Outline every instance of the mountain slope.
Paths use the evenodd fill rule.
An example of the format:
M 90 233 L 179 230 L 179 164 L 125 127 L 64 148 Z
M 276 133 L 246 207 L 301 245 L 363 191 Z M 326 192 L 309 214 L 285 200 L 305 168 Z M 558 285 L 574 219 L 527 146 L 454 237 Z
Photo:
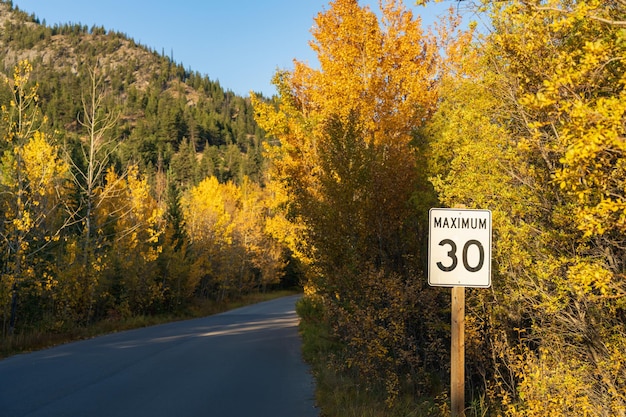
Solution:
M 188 160 L 182 172 L 176 174 L 183 186 L 191 185 L 207 175 L 215 174 L 221 180 L 239 180 L 244 174 L 260 181 L 262 168 L 261 147 L 263 135 L 254 122 L 250 101 L 222 88 L 219 84 L 198 73 L 187 70 L 167 57 L 136 43 L 125 35 L 99 27 L 89 28 L 79 24 L 72 24 L 50 27 L 40 23 L 38 19 L 13 7 L 11 2 L 0 2 L 0 73 L 10 76 L 16 63 L 27 58 L 33 66 L 32 78 L 38 83 L 42 110 L 48 116 L 51 126 L 62 140 L 75 140 L 81 133 L 77 118 L 82 112 L 82 98 L 88 90 L 89 72 L 97 68 L 103 79 L 109 112 L 120 115 L 119 122 L 111 134 L 121 143 L 118 154 L 119 163 L 137 162 L 143 170 L 174 168 L 181 158 Z M 8 93 L 0 91 L 0 101 Z

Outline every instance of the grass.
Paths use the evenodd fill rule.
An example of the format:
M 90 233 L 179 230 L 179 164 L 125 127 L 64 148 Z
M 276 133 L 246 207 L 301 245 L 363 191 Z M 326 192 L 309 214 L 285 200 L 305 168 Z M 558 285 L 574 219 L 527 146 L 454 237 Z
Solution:
M 360 388 L 358 382 L 353 378 L 323 365 L 315 367 L 315 373 L 318 383 L 316 396 L 323 417 L 420 417 L 445 415 L 445 403 L 441 409 L 435 399 L 421 398 L 406 394 L 397 399 L 391 408 L 386 405 L 384 393 L 367 391 Z
M 316 401 L 323 417 L 421 417 L 446 415 L 447 405 L 446 399 L 440 400 L 432 398 L 418 398 L 414 395 L 406 394 L 400 396 L 391 408 L 385 404 L 385 392 L 375 392 L 362 389 L 356 377 L 334 367 L 332 363 L 337 363 L 341 354 L 341 346 L 332 338 L 329 324 L 324 321 L 321 306 L 309 298 L 302 298 L 297 305 L 297 312 L 301 318 L 300 329 L 303 340 L 303 355 L 305 359 L 311 366 L 316 382 Z
M 90 338 L 109 333 L 138 328 L 182 320 L 208 316 L 245 306 L 286 296 L 297 294 L 293 291 L 275 291 L 277 292 L 255 293 L 246 295 L 237 300 L 218 302 L 211 300 L 198 300 L 185 311 L 178 314 L 165 314 L 146 316 L 136 316 L 128 318 L 112 320 L 104 320 L 89 326 L 78 326 L 56 333 L 33 331 L 22 333 L 0 339 L 0 359 L 13 355 L 42 349 L 74 341 Z

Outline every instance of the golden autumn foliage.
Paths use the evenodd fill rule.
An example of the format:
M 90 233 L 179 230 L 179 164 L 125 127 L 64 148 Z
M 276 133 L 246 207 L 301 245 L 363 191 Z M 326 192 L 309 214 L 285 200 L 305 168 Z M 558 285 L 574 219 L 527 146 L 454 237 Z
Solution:
M 419 249 L 424 237 L 419 214 L 412 202 L 417 194 L 426 194 L 428 187 L 418 162 L 422 157 L 414 145 L 417 130 L 430 118 L 437 105 L 439 77 L 447 70 L 441 53 L 446 51 L 450 60 L 468 39 L 466 34 L 452 40 L 446 36 L 454 34 L 457 22 L 453 17 L 448 20 L 440 38 L 422 29 L 419 19 L 399 1 L 381 2 L 380 15 L 352 0 L 336 0 L 315 18 L 311 48 L 317 53 L 319 69 L 297 61 L 292 72 L 279 71 L 274 80 L 280 94 L 278 106 L 253 99 L 259 125 L 281 143 L 267 150 L 271 165 L 271 177 L 286 194 L 285 213 L 294 225 L 298 242 L 295 253 L 309 266 L 309 285 L 324 302 L 328 321 L 333 324 L 335 335 L 346 344 L 345 363 L 350 371 L 360 375 L 367 389 L 383 386 L 389 405 L 394 402 L 401 384 L 409 380 L 418 387 L 426 366 L 436 364 L 442 351 L 428 352 L 425 345 L 441 348 L 439 336 L 425 336 L 419 332 L 439 319 L 435 313 L 439 299 L 416 290 L 424 285 L 417 280 L 421 272 Z
M 0 180 L 0 210 L 1 214 L 0 233 L 0 246 L 4 255 L 0 286 L 1 306 L 4 319 L 2 333 L 14 331 L 17 318 L 17 309 L 20 293 L 26 297 L 40 297 L 50 291 L 54 285 L 53 268 L 45 262 L 41 252 L 57 240 L 65 222 L 57 213 L 68 193 L 67 180 L 68 166 L 59 156 L 58 148 L 50 143 L 49 138 L 41 129 L 45 122 L 37 107 L 37 86 L 29 85 L 29 78 L 32 68 L 26 60 L 17 65 L 12 80 L 7 80 L 14 93 L 9 106 L 2 105 L 2 121 L 5 129 L 1 144 L 4 152 L 0 160 L 1 169 Z
M 17 66 L 12 78 L 6 80 L 12 99 L 2 105 L 0 176 L 0 315 L 3 338 L 22 332 L 61 332 L 102 320 L 116 320 L 140 315 L 183 310 L 198 297 L 221 300 L 253 291 L 264 291 L 280 282 L 285 264 L 289 231 L 274 210 L 278 203 L 276 195 L 245 178 L 240 184 L 221 184 L 212 177 L 181 194 L 173 193 L 169 201 L 163 201 L 164 190 L 153 190 L 152 178 L 135 165 L 119 166 L 115 132 L 117 119 L 108 106 L 110 95 L 101 68 L 93 68 L 88 75 L 74 143 L 65 143 L 63 148 L 52 141 L 56 134 L 66 138 L 67 132 L 50 132 L 40 110 L 36 84 L 31 81 L 32 66 L 25 60 Z M 158 186 L 176 190 L 176 184 L 159 171 Z
M 147 180 L 141 177 L 136 166 L 130 166 L 123 177 L 116 173 L 112 168 L 107 171 L 104 185 L 97 195 L 95 214 L 96 226 L 107 249 L 103 267 L 103 274 L 107 287 L 120 288 L 102 292 L 102 297 L 112 297 L 114 301 L 108 301 L 119 306 L 120 314 L 129 314 L 146 313 L 163 301 L 163 290 L 162 285 L 156 274 L 156 261 L 162 249 L 160 241 L 164 226 L 163 210 L 151 195 Z
M 284 261 L 283 246 L 276 241 L 277 230 L 270 231 L 266 230 L 274 217 L 266 208 L 271 205 L 271 197 L 256 184 L 251 183 L 246 177 L 240 187 L 231 182 L 222 185 L 215 177 L 209 177 L 193 188 L 183 197 L 181 205 L 189 241 L 189 250 L 195 260 L 190 274 L 202 292 L 207 294 L 217 291 L 219 300 L 277 283 L 283 273 Z
M 623 229 L 625 116 L 624 83 L 626 46 L 622 27 L 626 11 L 624 2 L 574 1 L 533 1 L 484 2 L 492 18 L 493 31 L 485 36 L 476 60 L 466 63 L 468 77 L 449 79 L 438 113 L 429 127 L 432 180 L 443 204 L 492 209 L 494 222 L 494 256 L 497 267 L 492 292 L 477 291 L 468 298 L 471 325 L 467 332 L 473 342 L 468 352 L 475 375 L 482 375 L 486 393 L 492 396 L 494 414 L 529 416 L 562 415 L 624 415 L 626 411 L 626 332 L 624 328 L 626 290 Z
M 273 164 L 273 179 L 287 184 L 288 202 L 297 223 L 307 224 L 321 219 L 314 212 L 325 213 L 328 221 L 324 229 L 315 231 L 315 239 L 333 238 L 333 227 L 363 227 L 367 215 L 374 226 L 362 231 L 354 230 L 355 239 L 380 240 L 389 239 L 409 214 L 406 202 L 415 188 L 416 176 L 413 151 L 409 145 L 413 132 L 427 118 L 435 103 L 436 91 L 431 87 L 437 75 L 438 50 L 433 38 L 423 32 L 417 20 L 397 2 L 388 2 L 383 11 L 384 17 L 380 23 L 373 11 L 359 6 L 355 1 L 331 2 L 331 9 L 317 16 L 312 47 L 317 53 L 321 68 L 315 69 L 296 61 L 293 72 L 278 72 L 275 81 L 282 96 L 278 111 L 269 104 L 255 100 L 258 124 L 281 140 L 279 145 L 268 151 Z M 322 247 L 309 240 L 307 255 L 313 259 L 320 250 L 330 253 L 329 247 Z M 384 262 L 393 254 L 379 252 L 370 254 L 372 262 Z M 357 219 L 342 221 L 334 216 L 361 216 Z M 334 199 L 344 199 L 342 207 Z M 335 235 L 346 235 L 345 231 Z
M 258 123 L 281 142 L 269 151 L 273 177 L 287 193 L 286 214 L 298 227 L 299 246 L 307 261 L 315 300 L 322 301 L 335 336 L 345 344 L 344 363 L 362 381 L 379 381 L 387 391 L 391 404 L 405 375 L 423 376 L 437 368 L 425 358 L 442 359 L 438 320 L 409 305 L 419 303 L 443 312 L 438 293 L 406 278 L 405 268 L 417 265 L 393 261 L 408 248 L 418 249 L 405 234 L 411 209 L 430 205 L 419 173 L 427 168 L 441 205 L 491 209 L 493 213 L 495 274 L 492 291 L 470 291 L 466 337 L 472 396 L 487 398 L 484 411 L 499 415 L 625 415 L 625 322 L 624 209 L 624 49 L 624 1 L 528 1 L 484 2 L 478 11 L 492 18 L 487 34 L 470 47 L 466 33 L 451 42 L 423 35 L 397 2 L 382 2 L 380 19 L 355 1 L 336 1 L 314 21 L 312 48 L 318 53 L 319 69 L 296 61 L 293 72 L 279 71 L 275 80 L 281 97 L 276 107 L 256 101 Z M 431 39 L 447 45 L 445 65 Z M 426 154 L 416 152 L 413 143 L 425 144 Z M 395 246 L 392 236 L 401 237 L 402 245 Z M 410 196 L 414 207 L 403 206 Z

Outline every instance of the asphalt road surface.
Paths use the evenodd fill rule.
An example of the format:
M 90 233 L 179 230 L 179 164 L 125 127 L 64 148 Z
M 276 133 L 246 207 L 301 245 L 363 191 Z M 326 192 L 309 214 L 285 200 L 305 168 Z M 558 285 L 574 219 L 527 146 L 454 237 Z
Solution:
M 308 368 L 301 358 L 295 303 L 298 297 L 293 296 L 258 304 L 214 316 L 112 334 L 32 353 L 14 356 L 0 361 L 0 417 L 55 417 L 59 416 L 86 417 L 157 417 L 161 416 L 174 417 L 311 417 L 320 415 L 314 404 L 314 384 Z

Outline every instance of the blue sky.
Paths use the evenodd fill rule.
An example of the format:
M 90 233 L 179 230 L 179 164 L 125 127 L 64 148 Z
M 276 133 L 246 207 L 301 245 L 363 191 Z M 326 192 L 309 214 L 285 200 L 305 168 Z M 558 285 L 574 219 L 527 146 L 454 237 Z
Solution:
M 276 92 L 270 80 L 277 69 L 292 69 L 293 58 L 315 64 L 315 57 L 308 44 L 314 16 L 328 7 L 329 0 L 169 0 L 103 0 L 99 1 L 69 0 L 13 0 L 13 4 L 22 10 L 33 14 L 50 26 L 59 23 L 79 23 L 90 27 L 94 25 L 125 33 L 136 41 L 166 55 L 173 54 L 174 60 L 185 67 L 219 81 L 221 86 L 245 97 L 252 90 L 271 96 Z M 426 8 L 414 6 L 414 0 L 406 0 L 405 4 L 423 17 L 425 23 L 429 22 L 455 3 L 449 0 Z M 359 3 L 378 9 L 378 0 L 363 0 Z

